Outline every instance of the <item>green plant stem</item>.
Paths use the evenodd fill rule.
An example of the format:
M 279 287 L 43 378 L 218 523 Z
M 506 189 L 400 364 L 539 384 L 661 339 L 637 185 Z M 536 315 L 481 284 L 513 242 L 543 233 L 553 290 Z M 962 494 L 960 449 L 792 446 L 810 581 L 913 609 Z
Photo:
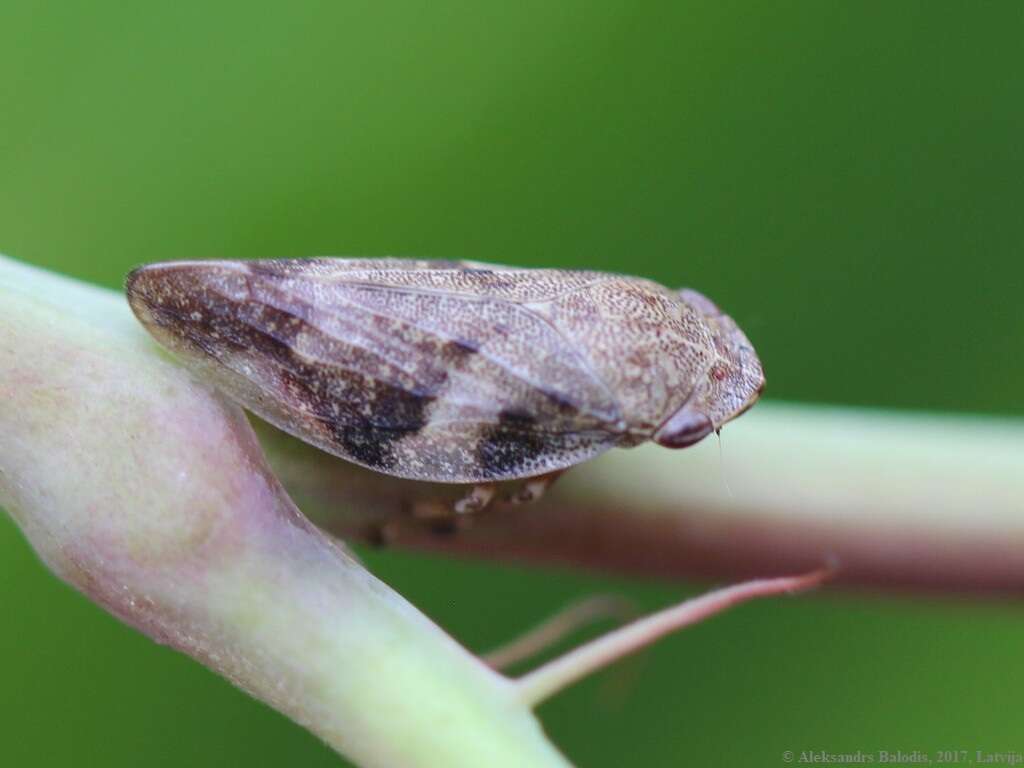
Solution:
M 408 517 L 414 500 L 457 495 L 458 489 L 386 478 L 309 448 L 265 425 L 256 424 L 271 464 L 289 492 L 317 523 L 351 541 L 371 538 L 386 524 L 391 546 L 512 561 L 577 567 L 669 579 L 736 580 L 801 572 L 835 562 L 836 584 L 895 593 L 1021 595 L 1024 588 L 1024 422 L 1018 419 L 764 402 L 724 428 L 721 436 L 677 452 L 650 445 L 610 452 L 567 473 L 540 502 L 523 506 L 496 505 L 455 536 L 438 536 Z M 342 510 L 333 503 L 341 492 L 349 501 Z
M 0 505 L 14 517 L 42 559 L 54 572 L 129 625 L 196 658 L 313 731 L 361 767 L 567 766 L 511 683 L 462 648 L 402 598 L 372 576 L 340 544 L 307 522 L 280 489 L 242 412 L 168 359 L 132 320 L 123 298 L 0 258 Z

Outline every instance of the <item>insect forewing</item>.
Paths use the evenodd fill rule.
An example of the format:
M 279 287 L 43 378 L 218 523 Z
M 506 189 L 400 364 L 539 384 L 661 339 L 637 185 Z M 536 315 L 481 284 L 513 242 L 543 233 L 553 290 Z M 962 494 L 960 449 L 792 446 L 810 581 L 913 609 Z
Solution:
M 503 269 L 447 262 L 321 259 L 297 261 L 171 263 L 141 268 L 131 275 L 127 288 L 133 309 L 155 336 L 197 366 L 250 409 L 281 428 L 336 455 L 380 471 L 404 477 L 451 482 L 471 482 L 525 477 L 564 468 L 599 454 L 620 440 L 624 422 L 615 399 L 583 357 L 539 309 L 547 301 L 602 279 L 598 273 Z

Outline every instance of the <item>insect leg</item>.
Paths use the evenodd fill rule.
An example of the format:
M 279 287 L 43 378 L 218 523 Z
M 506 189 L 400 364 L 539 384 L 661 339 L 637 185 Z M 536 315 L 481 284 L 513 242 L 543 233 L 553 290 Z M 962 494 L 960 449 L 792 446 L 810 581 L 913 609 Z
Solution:
M 511 504 L 523 504 L 533 502 L 539 500 L 545 493 L 550 486 L 567 470 L 564 469 L 555 471 L 529 479 L 509 500 Z
M 496 495 L 497 487 L 495 483 L 482 483 L 474 486 L 466 496 L 459 500 L 454 505 L 454 511 L 459 515 L 478 512 L 486 508 Z

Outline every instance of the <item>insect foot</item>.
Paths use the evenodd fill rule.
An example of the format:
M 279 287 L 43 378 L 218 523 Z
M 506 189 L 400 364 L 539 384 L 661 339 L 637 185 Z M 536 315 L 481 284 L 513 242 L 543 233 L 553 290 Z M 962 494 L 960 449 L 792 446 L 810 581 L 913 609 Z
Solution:
M 455 502 L 453 509 L 457 515 L 465 515 L 479 512 L 485 509 L 495 497 L 497 490 L 496 484 L 491 483 L 475 485 L 465 497 Z
M 559 470 L 530 479 L 517 491 L 508 498 L 508 502 L 514 505 L 520 505 L 535 502 L 542 498 L 551 486 L 567 470 Z

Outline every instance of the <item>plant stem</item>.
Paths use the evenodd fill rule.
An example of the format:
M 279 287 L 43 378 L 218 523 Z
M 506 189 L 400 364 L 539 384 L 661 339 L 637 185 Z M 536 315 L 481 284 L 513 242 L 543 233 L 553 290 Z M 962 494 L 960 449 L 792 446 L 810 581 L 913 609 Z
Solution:
M 161 352 L 132 319 L 121 296 L 0 259 L 0 505 L 15 519 L 43 561 L 57 574 L 121 620 L 158 641 L 189 654 L 306 727 L 358 765 L 385 768 L 567 767 L 568 763 L 545 736 L 531 710 L 514 697 L 514 685 L 465 650 L 405 600 L 367 572 L 343 545 L 304 519 L 275 479 L 242 412 Z
M 535 655 L 561 640 L 575 630 L 594 621 L 611 618 L 622 621 L 635 616 L 636 610 L 632 603 L 621 597 L 613 595 L 596 595 L 574 603 L 518 637 L 482 655 L 482 659 L 494 669 L 503 669 Z
M 843 565 L 836 584 L 884 591 L 1008 595 L 1024 594 L 1024 420 L 949 414 L 929 414 L 765 402 L 724 428 L 720 443 L 713 437 L 685 450 L 671 451 L 652 445 L 611 452 L 572 469 L 539 503 L 488 510 L 455 536 L 441 537 L 407 519 L 407 505 L 417 498 L 443 497 L 458 490 L 379 476 L 302 445 L 260 424 L 261 438 L 277 474 L 302 507 L 319 524 L 353 542 L 365 537 L 384 520 L 398 520 L 391 546 L 512 561 L 577 567 L 670 579 L 738 580 L 810 570 L 831 557 Z M 341 511 L 331 502 L 344 488 L 350 503 Z
M 677 630 L 704 620 L 735 605 L 754 598 L 804 590 L 817 586 L 830 575 L 830 570 L 823 569 L 800 576 L 756 580 L 720 589 L 669 608 L 610 632 L 573 650 L 518 679 L 516 683 L 520 700 L 534 706 L 589 674 L 640 649 Z

